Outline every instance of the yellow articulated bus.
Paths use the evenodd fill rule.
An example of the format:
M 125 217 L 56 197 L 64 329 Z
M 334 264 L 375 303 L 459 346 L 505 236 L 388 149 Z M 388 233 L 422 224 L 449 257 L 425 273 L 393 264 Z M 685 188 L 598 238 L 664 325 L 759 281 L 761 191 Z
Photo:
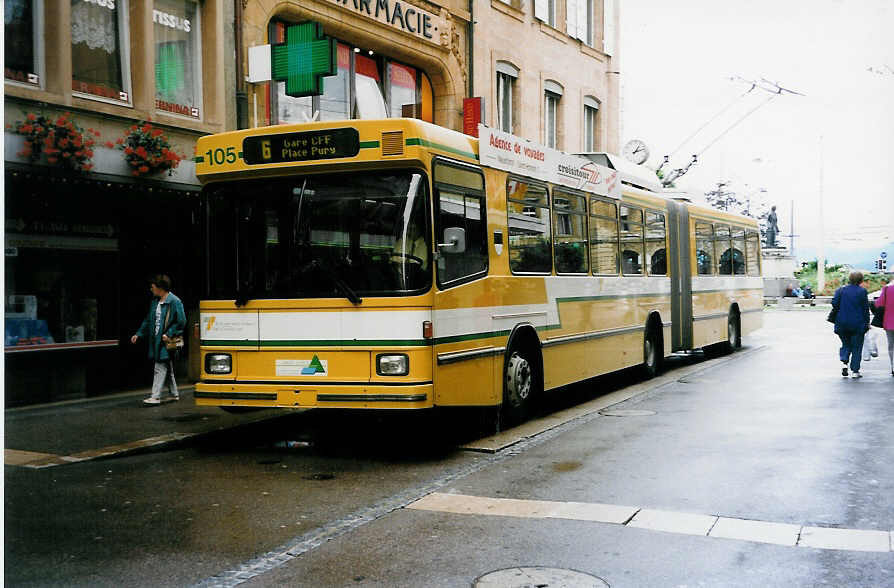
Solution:
M 483 126 L 476 138 L 413 119 L 320 122 L 244 130 L 200 138 L 196 149 L 197 174 L 204 186 L 207 296 L 200 304 L 202 375 L 195 391 L 196 404 L 225 407 L 327 407 L 345 409 L 426 409 L 434 407 L 503 407 L 511 417 L 521 417 L 540 392 L 639 364 L 653 375 L 669 353 L 703 347 L 736 348 L 744 335 L 760 326 L 762 305 L 758 229 L 754 220 L 677 200 L 614 168 L 608 155 L 568 155 Z

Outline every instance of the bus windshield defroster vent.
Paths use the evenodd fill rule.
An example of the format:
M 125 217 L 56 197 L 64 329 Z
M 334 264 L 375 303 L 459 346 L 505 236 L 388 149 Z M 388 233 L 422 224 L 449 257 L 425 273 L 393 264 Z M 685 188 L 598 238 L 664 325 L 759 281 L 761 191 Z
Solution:
M 404 144 L 403 131 L 394 131 L 390 132 L 382 132 L 381 142 L 382 154 L 384 156 L 389 156 L 402 155 L 404 151 L 403 146 Z

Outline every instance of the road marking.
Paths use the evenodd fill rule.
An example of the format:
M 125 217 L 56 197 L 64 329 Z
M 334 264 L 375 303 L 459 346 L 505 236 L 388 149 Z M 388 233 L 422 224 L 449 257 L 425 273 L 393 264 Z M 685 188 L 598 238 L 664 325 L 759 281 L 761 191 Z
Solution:
M 801 531 L 799 545 L 823 549 L 883 552 L 891 551 L 891 538 L 890 533 L 879 531 L 832 528 L 805 527 Z
M 643 509 L 638 512 L 628 524 L 628 526 L 644 529 L 662 531 L 680 534 L 707 536 L 711 529 L 717 521 L 719 517 L 697 514 L 683 513 L 649 509 Z
M 181 441 L 200 434 L 196 433 L 187 434 L 181 433 L 173 433 L 164 435 L 142 439 L 137 441 L 90 450 L 69 455 L 60 455 L 8 449 L 5 450 L 5 465 L 20 466 L 35 469 L 39 469 L 91 460 L 106 457 L 121 455 L 147 448 Z
M 22 466 L 27 465 L 33 462 L 43 461 L 59 457 L 53 454 L 35 452 L 29 451 L 9 449 L 5 449 L 5 465 L 18 466 Z
M 710 537 L 733 539 L 789 546 L 797 545 L 801 528 L 799 525 L 759 521 L 720 517 L 710 533 Z
M 871 530 L 823 528 L 692 513 L 685 513 L 606 504 L 496 498 L 434 492 L 406 506 L 407 509 L 446 513 L 529 518 L 557 518 L 619 525 L 647 530 L 729 539 L 796 547 L 851 551 L 891 552 L 894 539 L 891 532 Z

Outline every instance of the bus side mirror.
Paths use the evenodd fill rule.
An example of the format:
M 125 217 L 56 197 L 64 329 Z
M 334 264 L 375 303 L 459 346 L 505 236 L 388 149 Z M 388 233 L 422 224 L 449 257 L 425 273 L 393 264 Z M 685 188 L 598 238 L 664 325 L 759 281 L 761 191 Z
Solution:
M 444 229 L 444 243 L 439 243 L 437 246 L 440 252 L 445 253 L 457 254 L 465 252 L 466 246 L 465 229 L 461 227 L 449 227 Z

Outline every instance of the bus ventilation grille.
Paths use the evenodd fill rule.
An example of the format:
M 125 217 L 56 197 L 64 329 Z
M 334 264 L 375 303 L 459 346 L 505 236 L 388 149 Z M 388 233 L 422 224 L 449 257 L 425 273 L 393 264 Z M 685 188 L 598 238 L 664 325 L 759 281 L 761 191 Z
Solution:
M 404 152 L 404 146 L 403 131 L 395 131 L 391 132 L 382 132 L 381 142 L 382 154 L 384 156 L 389 156 L 402 155 Z

